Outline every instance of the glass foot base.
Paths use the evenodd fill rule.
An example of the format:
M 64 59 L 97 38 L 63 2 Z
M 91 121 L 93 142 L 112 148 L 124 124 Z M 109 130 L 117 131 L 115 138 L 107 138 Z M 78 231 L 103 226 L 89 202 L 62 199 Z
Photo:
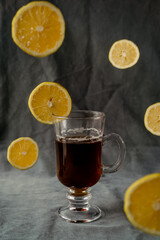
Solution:
M 62 207 L 58 210 L 58 214 L 64 219 L 69 222 L 77 223 L 81 223 L 90 222 L 94 221 L 100 218 L 101 216 L 101 211 L 98 207 L 94 206 L 89 206 L 89 208 L 85 209 L 79 208 L 81 209 L 72 209 L 68 206 L 69 207 Z

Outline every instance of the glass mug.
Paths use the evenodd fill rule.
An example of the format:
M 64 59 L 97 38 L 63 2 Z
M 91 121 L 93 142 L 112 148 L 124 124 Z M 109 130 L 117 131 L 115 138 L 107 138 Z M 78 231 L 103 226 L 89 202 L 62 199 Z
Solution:
M 111 173 L 117 171 L 120 167 L 125 156 L 125 144 L 119 135 L 114 133 L 103 136 L 105 119 L 105 115 L 103 112 L 89 111 L 77 110 L 79 111 L 72 111 L 69 117 L 57 117 L 57 122 L 55 123 L 56 145 L 57 169 L 57 177 L 62 184 L 68 188 L 67 194 L 67 198 L 69 202 L 69 205 L 65 207 L 61 207 L 58 212 L 61 217 L 67 221 L 76 223 L 89 222 L 96 220 L 101 217 L 101 210 L 96 206 L 91 206 L 88 201 L 91 199 L 91 195 L 90 191 L 91 187 L 97 183 L 103 173 Z M 108 141 L 116 141 L 119 147 L 119 155 L 117 161 L 111 165 L 106 166 L 102 165 L 101 159 L 102 153 L 102 146 Z

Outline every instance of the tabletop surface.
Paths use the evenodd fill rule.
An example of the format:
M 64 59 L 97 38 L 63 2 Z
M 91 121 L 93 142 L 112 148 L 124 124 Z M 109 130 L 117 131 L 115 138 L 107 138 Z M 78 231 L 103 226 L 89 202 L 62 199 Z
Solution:
M 125 162 L 119 171 L 102 177 L 98 183 L 91 189 L 92 198 L 90 201 L 91 204 L 96 205 L 102 210 L 102 217 L 98 220 L 91 223 L 85 223 L 81 224 L 71 223 L 65 221 L 59 217 L 57 212 L 60 206 L 68 206 L 68 202 L 66 198 L 66 189 L 58 180 L 55 174 L 56 169 L 54 165 L 52 169 L 53 175 L 47 175 L 43 163 L 52 156 L 51 151 L 43 149 L 41 145 L 41 153 L 38 162 L 34 167 L 26 172 L 20 172 L 16 169 L 8 169 L 5 173 L 1 171 L 0 186 L 0 205 L 1 213 L 0 224 L 1 228 L 0 235 L 0 239 L 7 240 L 11 239 L 18 240 L 30 240 L 37 239 L 41 240 L 46 239 L 51 240 L 66 239 L 88 239 L 88 236 L 93 239 L 106 239 L 115 240 L 113 239 L 136 240 L 143 239 L 148 240 L 159 239 L 159 237 L 149 235 L 142 232 L 132 226 L 128 221 L 124 213 L 123 208 L 124 201 L 123 200 L 125 191 L 131 183 L 141 177 L 149 171 L 154 172 L 160 168 L 160 164 L 156 160 L 160 153 L 160 148 L 138 148 L 128 149 Z M 5 159 L 5 149 L 2 153 L 3 159 Z M 103 153 L 107 156 L 107 151 L 104 149 Z M 56 162 L 55 156 L 53 156 L 53 162 Z M 150 160 L 152 156 L 152 163 Z

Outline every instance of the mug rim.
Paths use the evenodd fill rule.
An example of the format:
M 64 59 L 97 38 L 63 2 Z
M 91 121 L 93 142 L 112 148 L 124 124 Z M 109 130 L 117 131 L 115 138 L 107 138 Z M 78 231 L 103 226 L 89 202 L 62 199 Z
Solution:
M 104 112 L 89 110 L 72 110 L 69 115 L 70 116 L 59 116 L 55 115 L 56 118 L 64 120 L 77 119 L 98 119 L 105 118 L 105 114 Z M 91 116 L 72 116 L 72 114 L 77 114 L 75 113 L 79 114 L 83 114 L 83 113 L 87 115 L 88 113 L 88 115 L 90 114 Z

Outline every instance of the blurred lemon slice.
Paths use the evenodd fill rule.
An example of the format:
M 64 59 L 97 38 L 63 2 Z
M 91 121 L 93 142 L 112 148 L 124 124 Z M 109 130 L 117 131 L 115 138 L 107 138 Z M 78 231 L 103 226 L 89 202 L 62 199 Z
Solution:
M 124 210 L 127 217 L 130 222 L 136 227 L 145 232 L 150 234 L 159 235 L 160 237 L 160 174 L 158 173 L 154 173 L 141 178 L 132 184 L 127 190 L 125 194 L 124 201 Z
M 123 39 L 122 40 L 116 41 L 111 47 L 109 53 L 109 60 L 113 66 L 120 69 L 124 69 L 129 68 L 136 64 L 138 60 L 140 55 L 138 47 L 137 48 L 136 44 L 129 40 Z
M 145 113 L 144 120 L 144 124 L 147 130 L 151 132 L 151 133 L 155 135 L 160 136 L 160 103 L 159 102 L 152 105 L 150 105 L 147 109 Z

